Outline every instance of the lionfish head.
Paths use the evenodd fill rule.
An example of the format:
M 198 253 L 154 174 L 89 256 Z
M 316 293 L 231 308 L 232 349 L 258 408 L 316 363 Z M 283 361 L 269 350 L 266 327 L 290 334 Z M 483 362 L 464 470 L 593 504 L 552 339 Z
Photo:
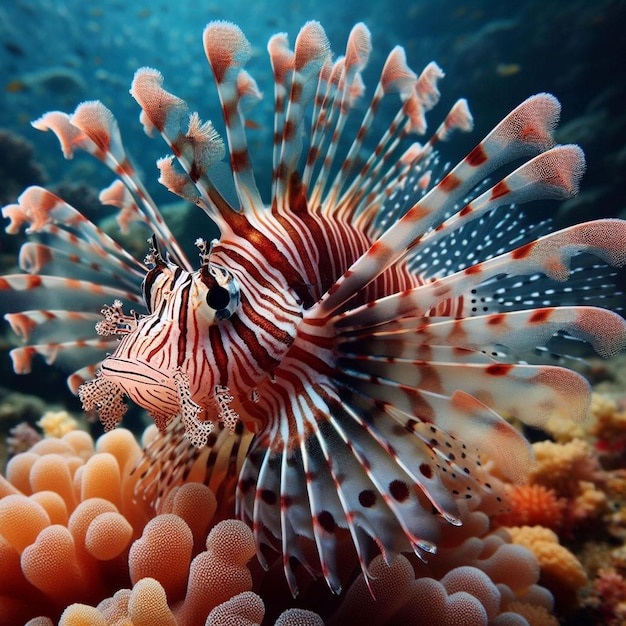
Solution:
M 78 394 L 86 410 L 97 410 L 106 431 L 118 424 L 126 411 L 125 396 L 147 410 L 161 430 L 180 415 L 190 441 L 197 447 L 203 447 L 216 422 L 221 422 L 233 432 L 240 414 L 235 409 L 242 397 L 255 395 L 253 387 L 276 366 L 295 338 L 297 323 L 301 317 L 301 305 L 285 284 L 281 290 L 257 273 L 258 283 L 236 269 L 232 271 L 214 261 L 224 254 L 216 240 L 209 247 L 203 239 L 197 239 L 201 263 L 198 270 L 188 271 L 173 262 L 164 259 L 153 236 L 152 248 L 145 261 L 150 268 L 140 286 L 147 313 L 125 315 L 120 300 L 102 309 L 104 319 L 95 326 L 100 336 L 117 335 L 120 340 L 114 352 L 104 359 L 94 379 L 80 385 Z M 251 306 L 249 294 L 253 288 L 269 290 L 270 286 L 275 298 L 279 296 L 282 313 L 281 342 L 270 359 L 250 373 L 246 383 L 234 378 L 235 368 L 232 362 L 237 346 L 228 338 L 236 333 L 242 317 Z M 265 342 L 261 332 L 255 338 L 260 347 Z M 237 399 L 230 394 L 230 387 L 237 388 Z
M 284 34 L 272 36 L 268 45 L 274 80 L 274 121 L 271 198 L 265 205 L 254 180 L 246 134 L 247 114 L 261 95 L 244 66 L 252 50 L 239 27 L 219 21 L 204 29 L 204 48 L 220 94 L 236 200 L 228 200 L 213 170 L 227 149 L 210 122 L 203 123 L 184 101 L 163 89 L 161 73 L 147 67 L 137 71 L 130 91 L 141 106 L 144 130 L 161 134 L 173 153 L 157 162 L 165 187 L 202 208 L 220 229 L 219 241 L 198 241 L 200 264 L 191 264 L 129 161 L 113 114 L 99 102 L 83 102 L 71 116 L 49 112 L 33 125 L 57 133 L 66 156 L 82 148 L 106 164 L 121 179 L 101 193 L 102 202 L 119 207 L 121 226 L 137 220 L 153 233 L 152 250 L 142 263 L 72 207 L 46 190 L 32 187 L 3 211 L 15 233 L 23 223 L 40 241 L 25 244 L 19 258 L 26 273 L 1 277 L 0 289 L 12 292 L 10 324 L 32 343 L 11 351 L 16 371 L 26 372 L 35 353 L 75 368 L 69 384 L 110 429 L 123 417 L 126 396 L 148 411 L 165 434 L 146 450 L 147 475 L 167 486 L 185 479 L 201 445 L 212 451 L 203 470 L 206 482 L 236 475 L 236 512 L 252 526 L 262 562 L 268 545 L 279 550 L 290 589 L 297 591 L 294 561 L 322 571 L 331 589 L 340 590 L 337 542 L 349 537 L 365 575 L 374 552 L 414 551 L 421 559 L 435 551 L 442 524 L 460 525 L 469 506 L 498 511 L 505 490 L 502 480 L 522 480 L 532 458 L 529 443 L 502 415 L 538 426 L 554 411 L 581 420 L 589 407 L 590 389 L 584 377 L 562 366 L 587 343 L 607 357 L 626 345 L 626 322 L 609 308 L 619 301 L 609 266 L 626 264 L 626 223 L 617 219 L 595 220 L 550 233 L 547 224 L 527 225 L 518 207 L 535 199 L 565 199 L 576 193 L 585 164 L 579 146 L 555 146 L 552 137 L 561 109 L 549 93 L 533 96 L 514 109 L 457 165 L 444 171 L 434 146 L 473 123 L 465 100 L 458 100 L 429 139 L 417 144 L 410 138 L 426 133 L 426 114 L 438 101 L 441 69 L 431 62 L 419 76 L 409 70 L 402 47 L 391 50 L 360 122 L 351 123 L 365 92 L 361 74 L 371 50 L 369 30 L 359 23 L 350 32 L 345 56 L 332 60 L 327 37 L 318 22 L 306 23 L 291 50 Z M 374 122 L 385 98 L 397 101 L 397 113 L 380 134 Z M 521 157 L 525 162 L 491 186 L 489 175 Z M 301 542 L 314 542 L 319 562 L 310 566 Z M 229 460 L 229 470 L 211 473 L 218 457 Z M 342 153 L 340 138 L 350 132 L 353 138 Z M 243 440 L 244 424 L 255 438 Z

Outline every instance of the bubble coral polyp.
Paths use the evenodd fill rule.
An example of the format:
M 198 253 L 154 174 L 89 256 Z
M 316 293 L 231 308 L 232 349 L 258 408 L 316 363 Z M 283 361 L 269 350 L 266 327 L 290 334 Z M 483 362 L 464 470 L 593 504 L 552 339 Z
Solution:
M 44 615 L 56 620 L 67 604 L 74 602 L 95 602 L 120 589 L 120 572 L 128 571 L 125 562 L 131 541 L 138 536 L 151 515 L 147 504 L 133 501 L 135 477 L 131 477 L 131 471 L 142 451 L 130 432 L 120 430 L 99 440 L 97 450 L 87 432 L 71 431 L 59 439 L 45 439 L 37 443 L 28 451 L 12 458 L 7 467 L 6 478 L 0 476 L 0 542 L 4 575 L 0 583 L 0 622 L 4 624 L 22 623 L 32 617 Z
M 72 430 L 60 438 L 45 438 L 29 450 L 10 459 L 5 477 L 0 476 L 0 624 L 8 626 L 36 618 L 40 625 L 58 622 L 64 626 L 109 624 L 122 618 L 128 624 L 143 625 L 168 624 L 203 625 L 209 613 L 227 601 L 232 604 L 220 609 L 216 615 L 240 614 L 233 596 L 252 591 L 252 577 L 246 563 L 256 552 L 251 530 L 241 521 L 227 519 L 210 528 L 217 505 L 215 497 L 207 486 L 193 482 L 175 485 L 162 497 L 158 512 L 135 494 L 140 472 L 132 472 L 143 452 L 131 432 L 120 428 L 101 437 L 95 445 L 88 433 Z M 285 624 L 293 623 L 287 614 Z

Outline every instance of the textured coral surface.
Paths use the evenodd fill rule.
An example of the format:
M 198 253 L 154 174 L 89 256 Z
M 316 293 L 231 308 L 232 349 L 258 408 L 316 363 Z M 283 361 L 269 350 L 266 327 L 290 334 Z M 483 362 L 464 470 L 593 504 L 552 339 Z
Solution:
M 12 434 L 14 452 L 0 481 L 0 624 L 94 624 L 258 624 L 307 625 L 356 623 L 362 620 L 370 624 L 550 624 L 562 623 L 621 624 L 626 617 L 626 514 L 626 470 L 620 449 L 607 443 L 626 440 L 623 398 L 595 395 L 590 419 L 581 425 L 550 424 L 555 442 L 546 440 L 533 445 L 536 459 L 527 484 L 510 487 L 508 511 L 491 518 L 479 509 L 463 511 L 463 527 L 443 527 L 439 552 L 425 564 L 412 555 L 377 557 L 371 562 L 369 582 L 362 576 L 353 553 L 344 546 L 340 558 L 345 576 L 344 592 L 337 598 L 305 571 L 297 570 L 301 592 L 295 600 L 288 592 L 280 563 L 269 558 L 270 569 L 265 573 L 257 562 L 252 531 L 232 516 L 231 502 L 224 509 L 208 487 L 199 482 L 200 468 L 192 468 L 189 479 L 166 487 L 157 506 L 140 496 L 140 471 L 133 471 L 142 455 L 141 447 L 130 430 L 118 429 L 94 441 L 67 412 L 49 412 L 37 423 L 45 437 L 32 427 L 17 429 Z
M 183 481 L 168 488 L 156 507 L 137 494 L 142 472 L 133 471 L 141 455 L 141 447 L 129 430 L 116 429 L 94 442 L 86 432 L 69 429 L 60 437 L 47 437 L 9 460 L 5 477 L 0 477 L 0 549 L 3 566 L 0 572 L 0 623 L 5 624 L 83 624 L 262 624 L 324 624 L 342 624 L 365 618 L 370 624 L 425 623 L 441 624 L 536 623 L 528 615 L 550 615 L 554 605 L 550 591 L 539 585 L 542 561 L 525 548 L 513 544 L 505 531 L 492 531 L 488 517 L 479 510 L 464 510 L 462 528 L 445 528 L 438 555 L 425 564 L 410 555 L 373 559 L 369 582 L 359 573 L 356 558 L 345 551 L 346 591 L 336 599 L 323 584 L 302 571 L 302 593 L 295 601 L 288 594 L 279 562 L 264 573 L 256 562 L 253 532 L 241 521 L 217 518 L 218 502 L 210 489 L 201 483 Z M 65 430 L 57 417 L 44 423 Z

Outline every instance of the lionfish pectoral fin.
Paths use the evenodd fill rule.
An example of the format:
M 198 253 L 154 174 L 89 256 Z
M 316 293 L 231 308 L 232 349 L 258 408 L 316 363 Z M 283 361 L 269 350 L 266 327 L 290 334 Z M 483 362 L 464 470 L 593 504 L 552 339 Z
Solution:
M 479 450 L 489 459 L 495 462 L 501 475 L 513 482 L 523 482 L 532 459 L 532 450 L 528 442 L 519 431 L 486 405 L 468 393 L 457 389 L 449 397 L 421 392 L 422 396 L 428 398 L 430 409 L 436 416 L 434 423 L 445 432 L 452 435 L 455 441 L 443 445 L 448 449 L 447 455 L 434 442 L 432 429 L 428 422 L 419 422 L 396 406 L 387 406 L 385 411 L 398 422 L 403 423 L 424 440 L 429 436 L 434 451 L 444 462 L 454 460 L 454 454 L 451 460 L 452 445 L 459 441 L 461 449 L 460 460 L 466 457 L 472 450 Z M 442 511 L 441 515 L 452 525 L 460 525 L 459 518 Z
M 262 567 L 267 571 L 270 567 L 269 558 L 272 552 L 282 555 L 282 566 L 292 597 L 298 596 L 297 566 L 301 564 L 312 578 L 317 578 L 321 570 L 311 564 L 304 549 L 307 540 L 311 540 L 313 536 L 310 513 L 306 501 L 303 473 L 299 462 L 293 455 L 276 453 L 268 447 L 269 438 L 259 434 L 252 444 L 241 470 L 237 487 L 236 514 L 251 523 L 257 547 L 257 557 Z M 275 538 L 281 538 L 279 547 Z
M 496 464 L 499 472 L 507 479 L 517 483 L 524 481 L 529 467 L 533 460 L 532 449 L 527 439 L 513 426 L 494 411 L 471 395 L 462 391 L 455 391 L 451 396 L 451 405 L 461 417 L 451 428 L 462 439 L 472 446 L 477 448 Z
M 292 591 L 296 590 L 293 560 L 300 561 L 311 571 L 301 556 L 310 554 L 301 543 L 308 539 L 314 543 L 323 575 L 332 591 L 340 593 L 342 580 L 348 573 L 340 556 L 351 539 L 363 573 L 369 576 L 368 563 L 379 550 L 387 560 L 403 551 L 414 551 L 422 560 L 434 552 L 442 520 L 458 525 L 460 521 L 456 501 L 438 474 L 437 455 L 415 435 L 397 425 L 368 400 L 342 388 L 339 396 L 331 385 L 314 386 L 288 408 L 293 420 L 291 428 L 277 425 L 288 423 L 287 417 L 256 437 L 241 472 L 237 491 L 238 513 L 253 525 L 257 544 L 263 543 L 271 536 L 282 539 L 283 566 Z
M 220 511 L 230 511 L 234 494 L 234 486 L 241 461 L 240 456 L 246 453 L 252 436 L 240 423 L 233 434 L 219 423 L 209 437 L 206 446 L 199 448 L 193 445 L 186 434 L 184 425 L 179 416 L 170 420 L 163 430 L 150 429 L 143 435 L 143 454 L 131 472 L 140 475 L 134 491 L 137 497 L 150 503 L 158 512 L 165 497 L 173 488 L 186 482 L 200 482 L 208 486 L 215 495 Z

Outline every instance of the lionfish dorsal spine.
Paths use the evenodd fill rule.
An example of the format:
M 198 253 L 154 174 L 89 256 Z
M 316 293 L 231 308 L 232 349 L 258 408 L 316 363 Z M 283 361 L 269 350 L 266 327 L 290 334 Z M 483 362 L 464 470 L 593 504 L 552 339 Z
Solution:
M 320 169 L 317 174 L 316 183 L 310 193 L 312 204 L 319 203 L 324 191 L 348 115 L 356 100 L 363 95 L 364 89 L 361 73 L 368 61 L 371 50 L 371 34 L 364 24 L 358 23 L 352 29 L 349 35 L 345 55 L 336 61 L 327 73 L 325 94 L 319 94 L 313 114 L 313 130 L 303 179 L 308 186 L 313 170 L 313 166 L 323 150 L 323 140 L 326 136 L 328 128 L 332 130 Z M 352 159 L 350 152 L 343 160 L 335 179 L 329 190 L 325 200 L 331 206 L 336 205 L 336 199 L 340 189 L 340 183 L 347 172 L 351 171 Z
M 123 145 L 117 122 L 112 112 L 100 102 L 95 101 L 81 103 L 76 109 L 71 118 L 71 123 L 82 131 L 94 142 L 101 154 L 94 155 L 117 174 L 130 191 L 138 197 L 159 239 L 170 251 L 170 255 L 178 264 L 189 269 L 191 265 L 178 242 L 169 229 L 158 208 L 131 164 Z
M 285 102 L 284 121 L 281 132 L 273 140 L 281 142 L 277 166 L 273 178 L 274 183 L 273 198 L 281 208 L 288 199 L 288 189 L 292 175 L 297 172 L 298 162 L 302 149 L 302 136 L 305 113 L 310 102 L 314 100 L 318 87 L 320 74 L 330 61 L 330 45 L 324 30 L 318 22 L 310 21 L 305 24 L 299 32 L 295 42 L 292 67 L 289 71 L 288 85 L 289 95 Z
M 291 77 L 293 72 L 295 53 L 290 49 L 286 32 L 273 35 L 269 40 L 267 47 L 273 74 L 274 84 L 274 118 L 272 156 L 272 181 L 273 187 L 277 179 L 278 167 L 280 159 L 282 142 L 282 133 L 285 125 L 286 105 L 291 83 Z
M 222 212 L 232 210 L 210 178 L 209 169 L 223 158 L 225 152 L 222 140 L 209 122 L 202 124 L 197 114 L 189 114 L 186 102 L 162 88 L 163 77 L 159 71 L 145 67 L 137 70 L 133 79 L 130 92 L 142 108 L 141 119 L 147 134 L 151 135 L 156 128 L 172 151 L 171 155 L 159 159 L 156 164 L 160 171 L 160 182 L 173 193 L 200 206 L 213 219 L 219 223 L 219 217 Z M 172 164 L 175 156 L 184 172 L 176 170 Z
M 251 56 L 251 47 L 240 28 L 229 22 L 219 21 L 208 24 L 203 33 L 203 43 L 206 56 L 214 76 L 222 109 L 230 155 L 230 162 L 240 206 L 243 212 L 250 215 L 264 207 L 255 180 L 249 154 L 245 129 L 245 120 L 243 108 L 261 97 L 255 82 L 243 68 Z
M 383 98 L 390 93 L 398 93 L 403 103 L 415 96 L 416 75 L 407 65 L 404 50 L 401 46 L 396 46 L 389 54 L 383 67 L 380 77 L 355 137 L 332 184 L 329 194 L 337 205 L 337 214 L 349 219 L 349 211 L 356 212 L 372 181 L 376 180 L 373 170 L 376 165 L 386 160 L 384 156 L 392 138 L 400 131 L 405 131 L 405 126 L 401 123 L 404 117 L 404 104 L 400 108 L 376 145 L 347 188 L 341 193 L 357 163 L 358 157 L 378 112 Z M 320 176 L 313 192 L 315 198 L 321 196 L 326 179 Z M 360 78 L 359 73 L 355 73 L 355 78 Z M 397 144 L 391 143 L 391 150 Z
M 106 165 L 119 178 L 136 200 L 138 206 L 164 247 L 168 248 L 172 257 L 181 267 L 190 268 L 190 264 L 178 242 L 169 229 L 158 208 L 139 177 L 127 156 L 115 117 L 109 109 L 99 101 L 89 101 L 79 104 L 72 116 L 55 111 L 47 113 L 33 123 L 34 128 L 46 131 L 51 130 L 56 134 L 63 148 L 63 152 L 66 158 L 72 158 L 75 148 L 84 150 Z
M 394 294 L 370 304 L 357 307 L 336 317 L 335 325 L 339 328 L 350 329 L 380 325 L 394 321 L 402 317 L 417 317 L 426 315 L 430 309 L 435 309 L 443 301 L 450 300 L 462 295 L 486 280 L 504 273 L 510 276 L 521 276 L 540 272 L 557 281 L 563 281 L 568 278 L 570 262 L 573 257 L 582 252 L 594 254 L 614 266 L 623 266 L 626 260 L 623 242 L 626 238 L 626 222 L 616 219 L 604 219 L 575 225 L 549 234 L 507 253 L 501 254 L 460 271 L 431 281 L 400 294 Z
M 497 167 L 523 154 L 536 153 L 549 148 L 553 145 L 552 133 L 560 112 L 560 105 L 552 95 L 540 94 L 526 100 L 501 121 L 470 154 L 455 167 L 434 187 L 407 210 L 405 214 L 374 242 L 368 251 L 362 255 L 334 285 L 319 303 L 320 309 L 329 312 L 342 305 L 356 291 L 360 289 L 405 254 L 407 250 L 417 242 L 421 236 L 441 218 L 447 207 L 452 205 L 467 194 L 478 181 L 484 178 Z
M 377 85 L 356 137 L 348 152 L 343 169 L 346 173 L 355 166 L 358 155 L 362 149 L 367 134 L 374 122 L 383 98 L 391 94 L 397 94 L 400 99 L 401 105 L 374 148 L 349 185 L 342 193 L 338 201 L 339 209 L 346 213 L 346 218 L 351 219 L 371 203 L 375 197 L 382 181 L 378 176 L 384 166 L 389 166 L 392 155 L 402 139 L 406 138 L 409 133 L 424 134 L 426 127 L 423 105 L 417 92 L 418 77 L 408 66 L 404 49 L 397 45 L 389 54 L 384 65 Z M 346 181 L 346 177 L 337 175 L 333 186 L 338 194 Z M 380 206 L 380 202 L 373 205 Z

